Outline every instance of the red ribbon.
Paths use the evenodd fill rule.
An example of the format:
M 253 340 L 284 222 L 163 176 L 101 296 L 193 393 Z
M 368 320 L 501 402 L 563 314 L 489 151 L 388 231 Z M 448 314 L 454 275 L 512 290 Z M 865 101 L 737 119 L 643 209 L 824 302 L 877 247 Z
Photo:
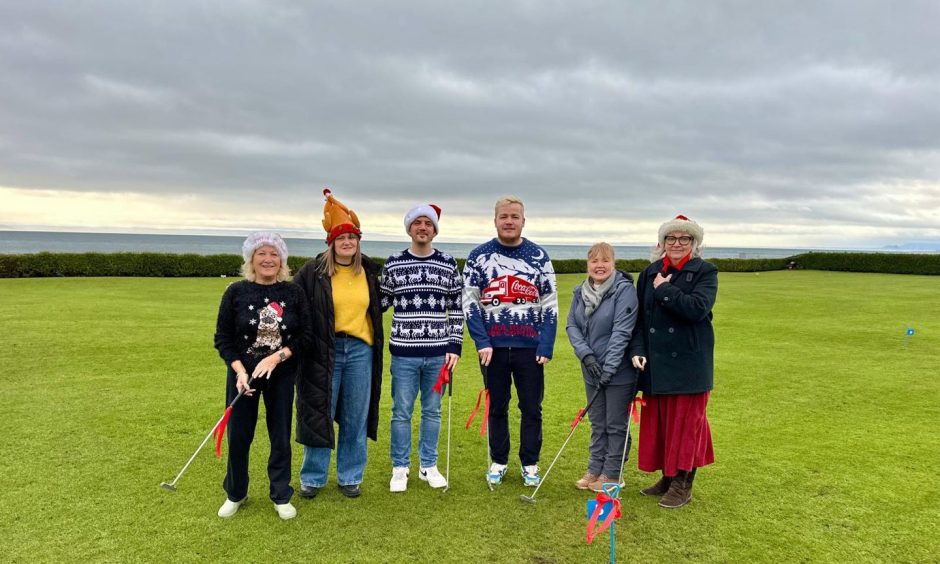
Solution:
M 484 400 L 484 413 L 480 431 L 480 435 L 484 435 L 486 433 L 488 418 L 490 410 L 490 398 L 488 388 L 484 388 L 479 391 L 477 402 L 475 407 L 467 421 L 465 428 L 469 429 L 472 422 L 479 411 L 481 400 Z
M 223 416 L 213 431 L 216 438 L 216 448 L 215 450 L 217 459 L 221 457 L 221 445 L 232 410 L 232 405 L 226 408 Z
M 444 387 L 451 382 L 451 372 L 448 368 L 446 361 L 441 367 L 439 371 L 438 379 L 433 387 L 433 391 L 442 395 L 444 394 Z
M 584 408 L 579 408 L 578 414 L 577 415 L 570 425 L 570 428 L 574 429 L 579 423 L 583 416 L 585 411 Z
M 631 404 L 631 415 L 635 424 L 639 424 L 640 422 L 639 408 L 642 406 L 647 406 L 644 398 L 636 396 Z
M 586 539 L 587 544 L 591 544 L 594 538 L 601 533 L 609 528 L 614 519 L 619 519 L 621 515 L 620 499 L 610 497 L 606 492 L 599 492 L 595 499 L 597 503 L 588 522 Z M 602 523 L 597 527 L 597 521 L 603 509 L 604 504 L 611 502 L 613 506 Z

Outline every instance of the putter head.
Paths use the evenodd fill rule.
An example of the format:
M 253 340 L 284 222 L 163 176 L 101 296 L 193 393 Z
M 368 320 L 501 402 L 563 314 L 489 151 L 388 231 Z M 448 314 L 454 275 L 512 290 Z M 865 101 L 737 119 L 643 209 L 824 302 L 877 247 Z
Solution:
M 160 483 L 160 487 L 166 490 L 171 491 L 176 491 L 177 487 L 173 484 L 165 482 Z
M 524 495 L 520 495 L 520 498 L 523 502 L 531 504 L 535 504 L 536 500 L 532 497 Z

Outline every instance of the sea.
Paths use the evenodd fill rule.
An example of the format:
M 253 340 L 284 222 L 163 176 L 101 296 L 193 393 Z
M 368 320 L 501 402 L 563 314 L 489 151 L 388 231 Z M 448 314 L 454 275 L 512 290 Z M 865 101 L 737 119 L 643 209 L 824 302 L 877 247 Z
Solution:
M 0 231 L 0 254 L 21 254 L 45 252 L 75 253 L 92 252 L 129 252 L 190 253 L 203 255 L 220 254 L 240 254 L 243 237 L 211 235 L 145 234 L 74 232 L 15 231 Z M 783 248 L 717 247 L 706 246 L 704 255 L 709 258 L 783 258 L 811 251 L 836 251 L 840 249 Z M 383 241 L 364 238 L 362 242 L 362 250 L 367 255 L 379 258 L 384 258 L 409 246 L 407 241 Z M 290 254 L 298 256 L 314 256 L 324 248 L 324 239 L 285 238 Z M 552 259 L 585 258 L 590 245 L 542 244 Z M 617 259 L 649 258 L 651 247 L 642 245 L 614 245 Z M 440 242 L 434 241 L 435 247 L 457 258 L 465 258 L 477 244 Z

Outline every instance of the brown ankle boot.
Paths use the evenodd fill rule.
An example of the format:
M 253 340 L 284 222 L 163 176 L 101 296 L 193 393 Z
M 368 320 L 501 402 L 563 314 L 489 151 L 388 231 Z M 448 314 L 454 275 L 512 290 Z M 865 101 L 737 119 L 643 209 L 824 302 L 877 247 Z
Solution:
M 602 487 L 604 483 L 619 483 L 619 479 L 612 478 L 602 473 L 596 479 L 596 480 L 589 484 L 588 489 L 597 492 L 603 491 Z
M 584 476 L 575 482 L 576 488 L 580 490 L 586 490 L 590 489 L 590 486 L 599 476 L 588 471 Z
M 656 482 L 653 486 L 640 490 L 641 495 L 648 496 L 655 496 L 662 497 L 669 489 L 672 479 L 663 475 L 658 482 Z
M 679 471 L 674 479 L 673 479 L 669 489 L 659 502 L 660 506 L 666 508 L 679 508 L 689 503 L 692 498 L 692 484 L 695 473 L 695 469 L 691 472 Z

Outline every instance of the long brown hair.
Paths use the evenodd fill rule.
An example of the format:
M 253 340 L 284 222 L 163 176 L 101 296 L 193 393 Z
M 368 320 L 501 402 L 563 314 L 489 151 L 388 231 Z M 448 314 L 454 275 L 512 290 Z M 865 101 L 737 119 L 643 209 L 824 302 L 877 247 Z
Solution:
M 331 278 L 337 273 L 337 264 L 335 257 L 335 250 L 334 246 L 336 239 L 329 244 L 327 251 L 323 253 L 320 265 L 320 273 Z M 353 274 L 358 276 L 362 271 L 361 239 L 357 243 L 357 248 L 351 264 Z

